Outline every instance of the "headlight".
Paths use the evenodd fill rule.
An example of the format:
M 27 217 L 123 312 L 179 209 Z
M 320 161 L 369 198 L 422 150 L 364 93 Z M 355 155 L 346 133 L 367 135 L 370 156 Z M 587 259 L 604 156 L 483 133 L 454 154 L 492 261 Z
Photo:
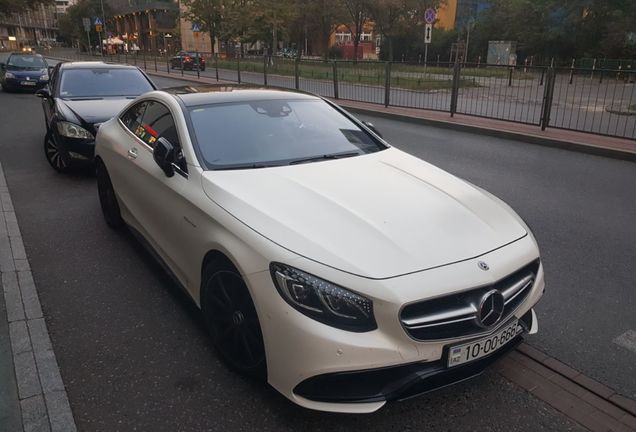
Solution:
M 10 72 L 6 72 L 5 77 L 6 78 L 15 78 L 15 75 Z
M 324 280 L 295 268 L 279 263 L 272 263 L 269 268 L 276 287 L 281 295 L 289 304 L 300 312 L 322 323 L 345 330 L 356 332 L 364 332 L 373 330 L 377 328 L 373 313 L 373 305 L 371 300 Z
M 62 122 L 57 122 L 58 131 L 60 135 L 71 138 L 84 139 L 94 139 L 94 136 L 90 132 L 78 125 L 68 122 Z
M 41 75 L 40 80 L 43 81 L 47 81 L 49 80 L 49 76 L 48 73 L 44 73 L 46 74 Z

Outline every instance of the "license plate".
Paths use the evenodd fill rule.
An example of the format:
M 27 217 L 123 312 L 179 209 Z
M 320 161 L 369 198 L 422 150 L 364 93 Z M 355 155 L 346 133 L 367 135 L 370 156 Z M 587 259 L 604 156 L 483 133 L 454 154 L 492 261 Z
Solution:
M 36 84 L 35 82 L 31 81 L 21 81 L 21 85 L 26 86 L 35 86 Z
M 500 329 L 495 333 L 475 341 L 460 345 L 452 346 L 449 348 L 448 367 L 452 367 L 473 361 L 492 353 L 499 349 L 515 338 L 519 334 L 523 332 L 523 328 L 519 325 L 516 319 Z

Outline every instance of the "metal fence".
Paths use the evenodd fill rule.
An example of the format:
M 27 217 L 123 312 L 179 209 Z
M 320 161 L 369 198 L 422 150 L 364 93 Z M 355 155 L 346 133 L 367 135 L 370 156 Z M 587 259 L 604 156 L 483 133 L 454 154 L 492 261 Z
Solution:
M 252 57 L 224 59 L 202 52 L 206 62 L 205 67 L 186 69 L 183 64 L 174 64 L 169 56 L 153 55 L 144 52 L 131 55 L 124 53 L 106 56 L 107 60 L 136 65 L 150 71 L 159 71 L 192 77 L 303 90 L 326 97 L 401 107 L 441 111 L 450 113 L 482 117 L 534 125 L 543 128 L 559 128 L 636 140 L 636 71 L 629 69 L 574 68 L 447 63 L 412 63 L 394 62 L 301 60 L 277 57 Z M 71 53 L 67 50 L 62 57 L 87 58 L 86 54 Z

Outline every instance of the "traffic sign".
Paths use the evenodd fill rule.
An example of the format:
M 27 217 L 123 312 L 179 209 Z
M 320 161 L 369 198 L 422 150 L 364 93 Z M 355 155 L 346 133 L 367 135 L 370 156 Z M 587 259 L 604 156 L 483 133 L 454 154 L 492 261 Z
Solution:
M 91 22 L 90 18 L 85 17 L 81 19 L 83 20 L 82 21 L 84 29 L 86 32 L 90 31 L 91 23 Z
M 425 26 L 425 36 L 424 40 L 425 44 L 430 44 L 432 39 L 432 24 L 427 23 Z
M 94 25 L 103 25 L 103 22 L 101 18 L 99 17 L 95 17 L 94 20 Z
M 196 23 L 192 23 L 192 32 L 196 33 L 201 32 L 201 28 L 200 24 Z
M 424 17 L 425 21 L 427 24 L 431 24 L 435 21 L 436 17 L 436 12 L 434 9 L 430 8 L 429 8 L 425 10 Z

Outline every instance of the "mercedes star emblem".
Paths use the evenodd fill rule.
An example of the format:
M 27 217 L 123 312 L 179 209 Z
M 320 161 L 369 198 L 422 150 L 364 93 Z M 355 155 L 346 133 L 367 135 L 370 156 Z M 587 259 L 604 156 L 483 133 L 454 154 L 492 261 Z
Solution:
M 492 326 L 499 322 L 503 315 L 504 311 L 504 299 L 502 294 L 496 290 L 491 290 L 485 294 L 481 299 L 477 315 L 477 320 L 480 326 L 487 328 Z

